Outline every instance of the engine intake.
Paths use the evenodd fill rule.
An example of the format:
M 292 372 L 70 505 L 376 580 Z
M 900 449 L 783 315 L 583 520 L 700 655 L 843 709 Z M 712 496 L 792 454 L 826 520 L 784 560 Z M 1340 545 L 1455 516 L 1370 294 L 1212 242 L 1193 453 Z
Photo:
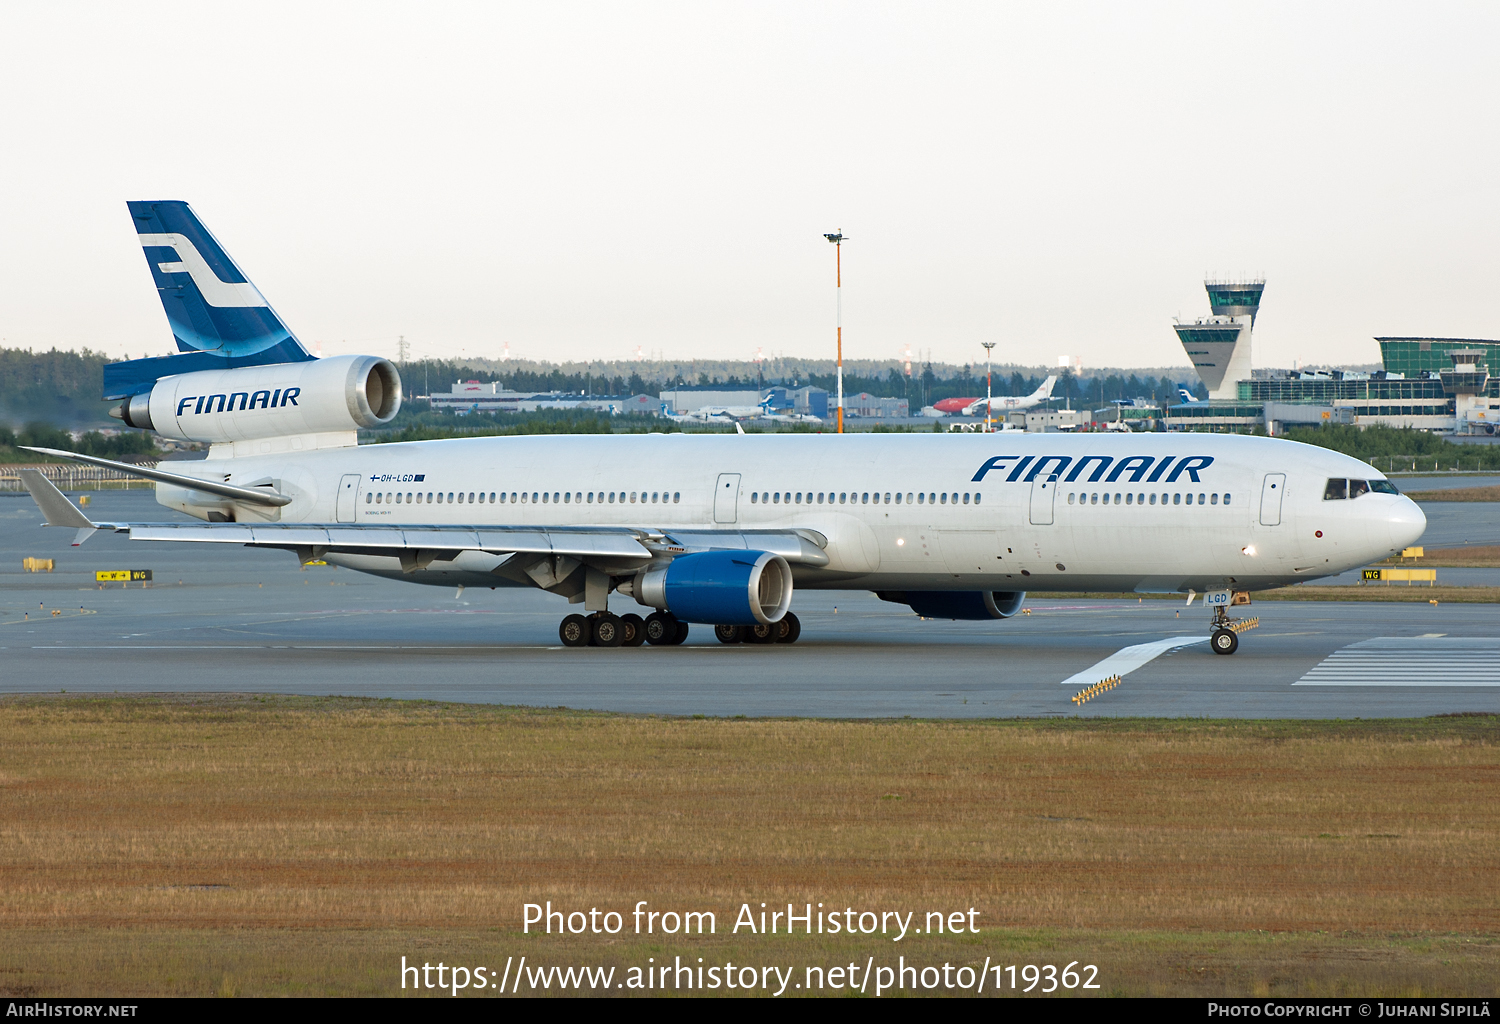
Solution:
M 931 591 L 927 592 L 876 592 L 881 600 L 908 605 L 916 614 L 925 618 L 978 621 L 1009 618 L 1019 612 L 1026 596 L 1025 592 L 954 592 Z
M 188 441 L 229 442 L 293 435 L 346 431 L 382 426 L 395 418 L 402 401 L 402 386 L 396 367 L 386 359 L 370 356 L 342 356 L 310 361 L 197 372 L 162 378 L 149 393 L 134 396 L 111 412 L 131 427 L 154 430 L 165 437 Z
M 643 572 L 633 589 L 640 604 L 666 610 L 683 621 L 719 625 L 747 625 L 776 623 L 787 613 L 794 588 L 790 568 L 784 557 L 770 552 L 721 550 L 682 555 L 664 566 Z

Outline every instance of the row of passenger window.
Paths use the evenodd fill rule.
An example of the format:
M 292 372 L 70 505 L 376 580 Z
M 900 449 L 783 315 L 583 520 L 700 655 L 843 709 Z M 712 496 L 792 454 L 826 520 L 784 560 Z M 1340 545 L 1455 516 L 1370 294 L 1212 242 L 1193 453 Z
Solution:
M 752 504 L 862 504 L 893 504 L 903 504 L 903 493 L 895 492 L 822 492 L 815 494 L 811 492 L 751 492 L 750 499 Z M 978 493 L 927 493 L 905 492 L 904 504 L 971 504 L 980 504 L 982 495 Z
M 1081 493 L 1076 495 L 1078 504 L 1095 505 L 1099 504 L 1158 505 L 1158 494 L 1154 493 L 1147 494 L 1117 493 Z M 1195 497 L 1192 493 L 1160 493 L 1160 505 L 1194 505 Z M 1201 505 L 1208 504 L 1215 505 L 1220 504 L 1221 495 L 1217 493 L 1208 494 L 1200 493 L 1196 497 L 1196 504 Z M 1226 492 L 1222 496 L 1222 505 L 1231 505 L 1231 494 Z M 1075 493 L 1068 493 L 1068 501 L 1070 505 L 1075 503 Z
M 384 492 L 366 493 L 366 504 L 472 503 L 626 503 L 680 503 L 681 492 L 487 492 Z

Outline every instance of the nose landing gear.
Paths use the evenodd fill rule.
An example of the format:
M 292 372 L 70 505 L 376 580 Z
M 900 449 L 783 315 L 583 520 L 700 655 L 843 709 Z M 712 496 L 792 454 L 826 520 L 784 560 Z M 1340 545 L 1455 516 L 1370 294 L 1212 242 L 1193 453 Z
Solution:
M 1213 653 L 1222 655 L 1230 655 L 1236 652 L 1239 644 L 1238 637 L 1234 631 L 1226 627 L 1224 628 L 1215 628 L 1211 635 L 1210 642 Z
M 1240 619 L 1230 618 L 1224 606 L 1217 606 L 1214 611 L 1211 627 L 1210 647 L 1216 655 L 1233 655 L 1239 647 L 1238 633 L 1258 627 L 1259 623 L 1258 617 Z

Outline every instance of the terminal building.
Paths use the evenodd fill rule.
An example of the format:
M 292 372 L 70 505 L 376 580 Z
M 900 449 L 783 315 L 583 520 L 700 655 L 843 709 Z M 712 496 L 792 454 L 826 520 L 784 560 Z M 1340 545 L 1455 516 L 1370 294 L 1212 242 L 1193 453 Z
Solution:
M 471 380 L 456 382 L 448 394 L 439 393 L 428 396 L 430 409 L 464 415 L 472 412 L 493 413 L 528 413 L 543 410 L 586 410 L 610 414 L 635 413 L 657 414 L 661 411 L 657 399 L 649 395 L 619 396 L 582 395 L 562 392 L 518 392 L 506 390 L 495 384 Z
M 1162 419 L 1167 429 L 1246 431 L 1261 429 L 1273 436 L 1294 425 L 1344 424 L 1362 427 L 1376 424 L 1460 435 L 1494 434 L 1500 422 L 1500 378 L 1490 372 L 1500 364 L 1500 341 L 1409 337 L 1378 337 L 1383 368 L 1376 372 L 1257 370 L 1253 364 L 1253 328 L 1265 282 L 1258 279 L 1245 281 L 1205 281 L 1213 316 L 1190 324 L 1176 323 L 1173 328 L 1210 395 L 1209 400 L 1168 406 Z

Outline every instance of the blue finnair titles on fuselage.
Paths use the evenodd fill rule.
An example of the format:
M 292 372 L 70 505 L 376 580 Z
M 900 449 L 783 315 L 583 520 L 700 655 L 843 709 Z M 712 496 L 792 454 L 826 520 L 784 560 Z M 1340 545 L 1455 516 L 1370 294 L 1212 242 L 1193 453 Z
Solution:
M 181 355 L 126 361 L 105 366 L 104 398 L 125 398 L 146 390 L 162 377 L 190 372 L 303 361 L 313 358 L 184 201 L 128 202 L 140 242 Z
M 1154 484 L 1160 480 L 1167 484 L 1174 484 L 1185 472 L 1192 483 L 1201 483 L 1198 473 L 1213 463 L 1214 457 L 1201 455 L 1183 457 L 1134 455 L 1121 457 L 1099 454 L 1083 455 L 1075 463 L 1073 455 L 1047 454 L 1039 456 L 1026 455 L 994 456 L 987 460 L 973 477 L 973 482 L 982 482 L 991 470 L 1009 471 L 1005 481 L 1030 483 L 1039 477 L 1073 483 L 1088 473 L 1085 482 L 1114 484 L 1118 482 Z
M 802 530 L 826 542 L 827 566 L 793 565 L 797 587 L 891 591 L 1176 591 L 1273 587 L 1339 573 L 1388 556 L 1420 538 L 1426 520 L 1415 504 L 1399 493 L 1365 493 L 1353 500 L 1325 500 L 1329 479 L 1383 481 L 1383 474 L 1347 455 L 1283 440 L 1199 434 L 1077 435 L 569 435 L 448 440 L 366 446 L 175 464 L 181 471 L 245 486 L 269 486 L 293 500 L 279 510 L 220 502 L 217 514 L 237 521 L 388 526 L 418 547 L 422 527 L 638 530 L 668 537 L 702 531 Z M 395 556 L 327 554 L 329 561 L 418 583 L 512 586 L 491 573 L 506 556 L 474 549 L 451 559 L 430 558 L 415 572 Z M 158 500 L 208 519 L 203 496 L 162 484 Z

